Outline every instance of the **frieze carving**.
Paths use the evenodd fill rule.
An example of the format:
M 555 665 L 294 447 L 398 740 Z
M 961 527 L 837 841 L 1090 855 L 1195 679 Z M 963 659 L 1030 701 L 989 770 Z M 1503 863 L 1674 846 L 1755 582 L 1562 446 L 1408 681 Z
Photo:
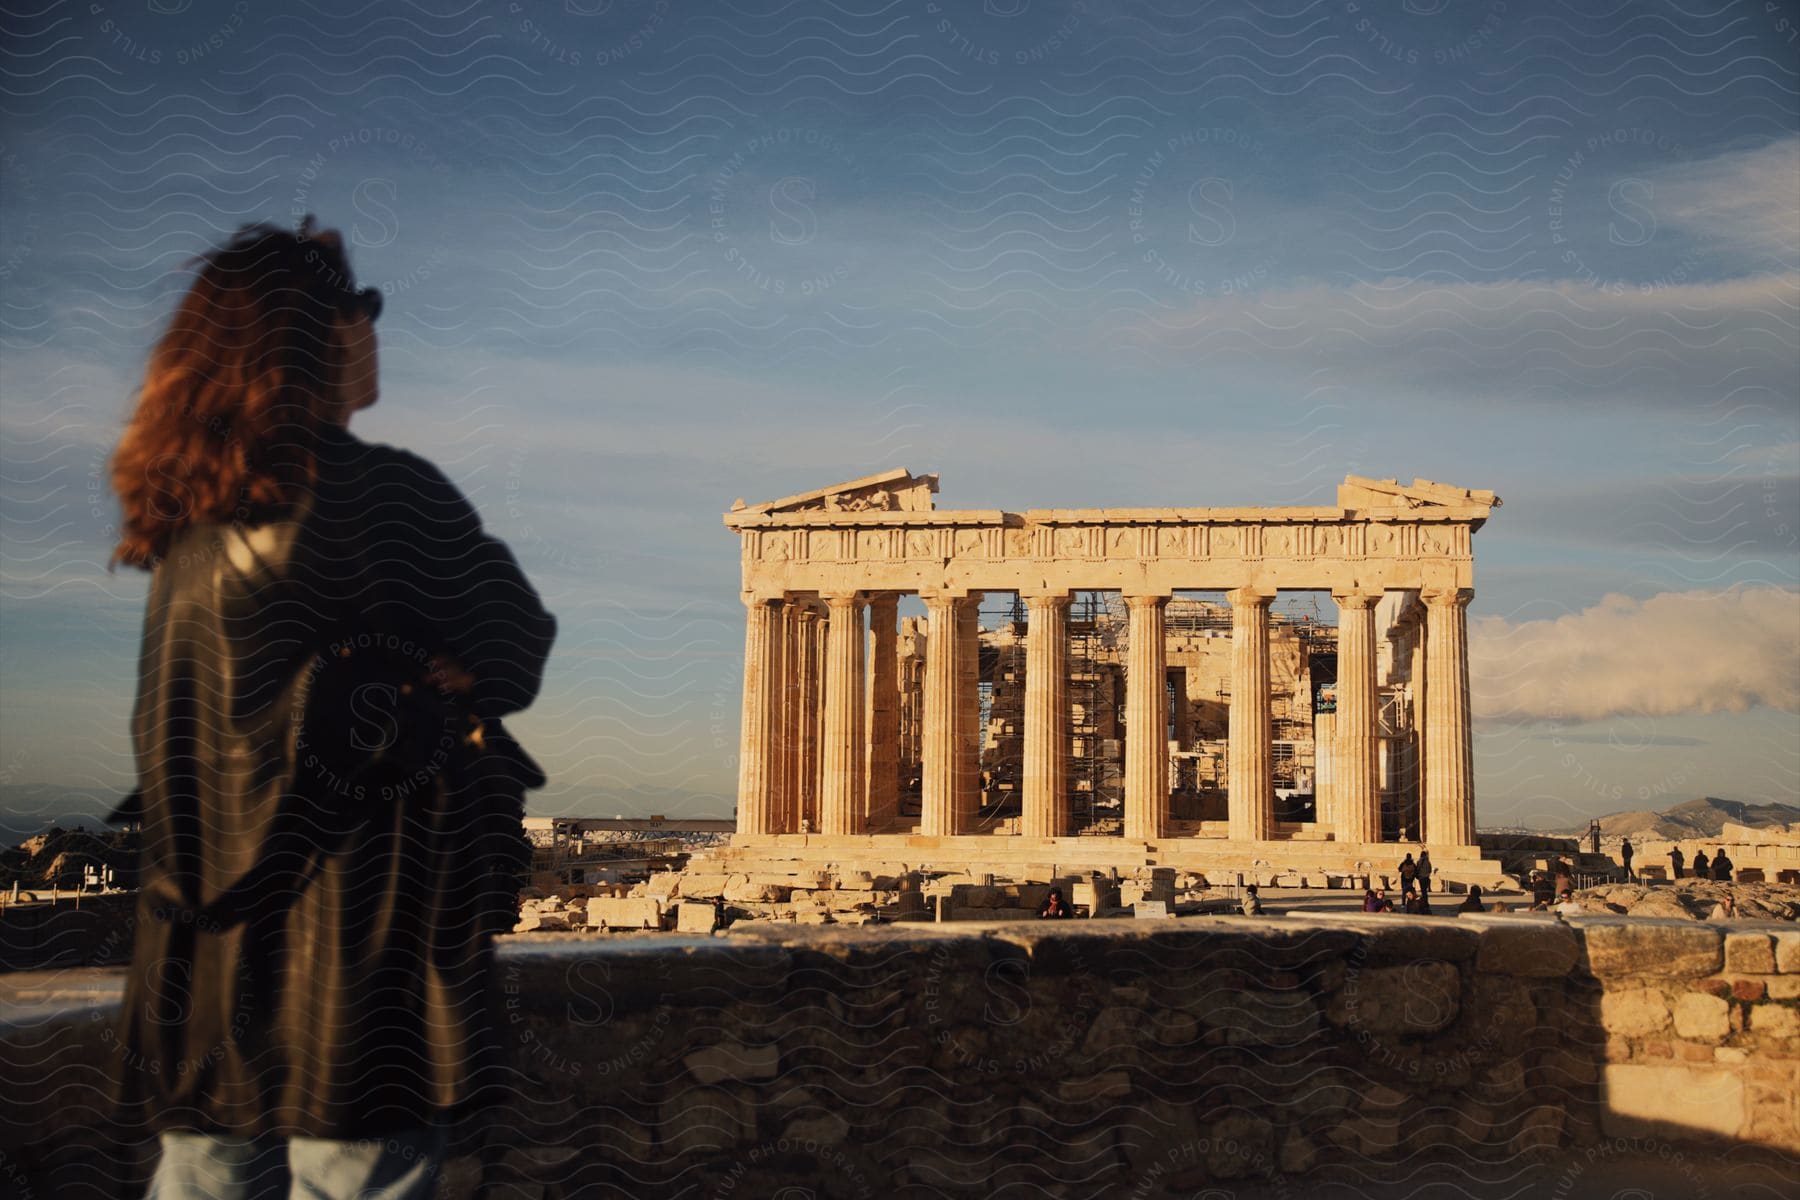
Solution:
M 1419 480 L 1407 485 L 1348 476 L 1336 511 L 1316 508 L 1205 509 L 1035 510 L 1021 517 L 995 511 L 940 511 L 930 505 L 938 479 L 900 469 L 764 504 L 736 504 L 725 522 L 742 534 L 745 564 L 791 564 L 796 571 L 811 564 L 960 562 L 972 565 L 1034 562 L 1155 563 L 1210 560 L 1248 564 L 1291 562 L 1328 564 L 1335 561 L 1471 559 L 1471 535 L 1501 501 L 1490 493 Z

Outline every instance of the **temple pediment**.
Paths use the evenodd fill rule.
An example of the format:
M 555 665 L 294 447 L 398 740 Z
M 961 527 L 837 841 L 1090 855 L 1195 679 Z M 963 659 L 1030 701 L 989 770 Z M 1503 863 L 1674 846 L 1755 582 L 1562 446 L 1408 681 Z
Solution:
M 914 476 L 905 467 L 896 469 L 760 504 L 747 504 L 741 499 L 733 504 L 732 511 L 737 513 L 872 512 L 880 511 L 925 512 L 933 509 L 931 496 L 938 491 L 938 478 L 935 474 Z
M 1340 508 L 1355 510 L 1396 507 L 1410 509 L 1429 507 L 1462 508 L 1500 508 L 1502 501 L 1490 490 L 1472 490 L 1422 479 L 1401 486 L 1395 479 L 1380 480 L 1348 474 L 1338 489 L 1337 502 Z

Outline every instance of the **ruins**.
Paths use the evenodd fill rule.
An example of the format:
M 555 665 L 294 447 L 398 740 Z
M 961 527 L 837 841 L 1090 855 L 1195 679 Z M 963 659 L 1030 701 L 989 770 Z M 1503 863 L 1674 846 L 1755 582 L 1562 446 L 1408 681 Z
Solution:
M 1181 870 L 1345 883 L 1390 869 L 1403 843 L 1427 845 L 1442 877 L 1488 882 L 1500 873 L 1476 845 L 1465 614 L 1473 583 L 1472 536 L 1501 502 L 1491 491 L 1347 476 L 1332 507 L 943 510 L 933 506 L 938 479 L 898 469 L 770 502 L 733 504 L 723 523 L 740 537 L 746 632 L 737 831 L 713 869 L 877 869 L 996 872 L 1018 878 L 1053 878 L 1056 869 Z M 1329 592 L 1337 623 L 1272 608 L 1280 591 Z M 993 630 L 979 627 L 983 599 L 1008 611 Z M 902 596 L 922 601 L 925 616 L 899 618 Z M 1223 593 L 1217 601 L 1177 593 Z

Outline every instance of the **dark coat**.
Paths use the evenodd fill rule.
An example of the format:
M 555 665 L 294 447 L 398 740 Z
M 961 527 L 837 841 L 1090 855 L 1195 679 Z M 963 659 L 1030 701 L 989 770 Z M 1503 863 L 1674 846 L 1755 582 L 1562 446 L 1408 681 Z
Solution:
M 317 484 L 296 512 L 185 529 L 155 569 L 148 599 L 132 733 L 139 774 L 143 844 L 134 951 L 119 1027 L 120 1102 L 152 1127 L 332 1137 L 371 1135 L 445 1118 L 496 1095 L 499 1069 L 492 1005 L 491 934 L 512 924 L 518 872 L 524 867 L 523 792 L 544 779 L 497 721 L 534 700 L 556 627 L 505 547 L 484 533 L 473 507 L 433 465 L 334 428 L 322 437 Z M 446 707 L 429 769 L 410 776 L 344 776 L 331 720 L 369 698 L 359 681 L 351 705 L 306 704 L 333 655 L 346 640 L 387 643 L 396 671 L 419 671 L 432 654 L 449 654 L 476 679 L 461 707 Z M 377 659 L 361 652 L 347 661 L 357 682 Z M 358 746 L 381 744 L 364 729 Z M 481 749 L 464 740 L 478 726 Z

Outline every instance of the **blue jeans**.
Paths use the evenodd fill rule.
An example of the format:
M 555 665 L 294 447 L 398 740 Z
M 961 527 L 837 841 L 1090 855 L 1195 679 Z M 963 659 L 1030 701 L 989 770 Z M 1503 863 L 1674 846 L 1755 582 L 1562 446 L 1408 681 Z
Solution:
M 302 1137 L 241 1137 L 170 1131 L 161 1135 L 162 1156 L 148 1193 L 148 1200 L 427 1200 L 435 1187 L 446 1153 L 446 1130 L 437 1126 L 375 1138 L 343 1140 Z

